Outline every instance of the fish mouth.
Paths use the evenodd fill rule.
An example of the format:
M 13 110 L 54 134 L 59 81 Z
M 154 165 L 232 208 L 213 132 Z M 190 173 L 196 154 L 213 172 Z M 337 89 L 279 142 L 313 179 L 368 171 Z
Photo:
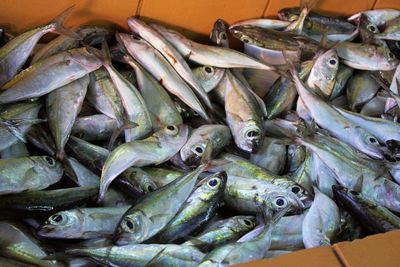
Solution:
M 37 231 L 36 233 L 38 233 L 36 234 L 42 237 L 49 237 L 48 234 L 52 233 L 53 229 L 45 226 L 41 226 Z
M 308 195 L 305 195 L 299 198 L 301 203 L 302 203 L 304 208 L 302 209 L 305 209 L 310 208 L 313 202 L 313 201 L 312 197 Z
M 368 149 L 363 153 L 365 153 L 371 157 L 371 158 L 379 160 L 383 160 L 384 158 L 384 154 L 382 150 L 377 147 L 373 146 L 375 147 L 372 147 L 372 149 Z

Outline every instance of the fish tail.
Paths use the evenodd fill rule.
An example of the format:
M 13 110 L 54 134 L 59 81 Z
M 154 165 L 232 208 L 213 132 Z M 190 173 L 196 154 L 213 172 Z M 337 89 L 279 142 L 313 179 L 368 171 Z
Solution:
M 74 4 L 73 6 L 71 6 L 65 10 L 54 19 L 51 23 L 52 27 L 53 27 L 52 32 L 67 36 L 71 38 L 79 40 L 83 38 L 77 33 L 71 30 L 66 28 L 62 25 L 65 20 L 70 14 L 73 8 L 74 8 Z
M 85 44 L 83 44 L 89 52 L 93 54 L 101 61 L 103 65 L 106 69 L 112 67 L 112 65 L 110 53 L 108 45 L 104 40 L 102 43 L 102 48 L 103 49 L 99 50 L 93 47 L 91 47 Z
M 113 150 L 115 141 L 118 136 L 125 130 L 134 128 L 138 126 L 139 125 L 133 122 L 131 122 L 127 121 L 129 122 L 124 122 L 124 124 L 120 127 L 119 127 L 113 131 L 112 136 L 111 135 L 110 141 L 108 145 L 108 150 L 111 151 Z

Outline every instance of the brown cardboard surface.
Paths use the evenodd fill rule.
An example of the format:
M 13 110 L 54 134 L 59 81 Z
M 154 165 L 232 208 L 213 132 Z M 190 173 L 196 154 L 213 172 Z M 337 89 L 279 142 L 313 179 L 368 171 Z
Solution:
M 276 267 L 299 267 L 303 266 L 312 267 L 341 267 L 342 265 L 338 260 L 333 250 L 329 247 L 322 248 L 306 249 L 276 257 L 277 258 L 256 261 L 249 263 L 236 265 L 243 267 L 259 266 Z
M 339 255 L 343 255 L 342 262 L 347 266 L 355 267 L 374 266 L 400 266 L 400 230 L 388 233 L 369 236 L 361 240 L 356 240 L 352 242 L 342 242 L 334 245 L 333 249 L 338 252 Z
M 377 0 L 374 6 L 374 9 L 394 8 L 399 8 L 400 4 L 400 1 L 398 0 Z

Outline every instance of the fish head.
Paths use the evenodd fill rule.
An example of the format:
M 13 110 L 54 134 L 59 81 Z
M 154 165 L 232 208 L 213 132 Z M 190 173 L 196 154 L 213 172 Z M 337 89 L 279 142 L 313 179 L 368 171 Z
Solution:
M 363 14 L 361 14 L 358 29 L 359 27 L 359 32 L 362 40 L 366 43 L 370 43 L 374 41 L 375 38 L 374 35 L 380 32 L 376 24 L 373 23 L 371 19 L 367 15 Z
M 71 211 L 63 211 L 52 215 L 39 227 L 37 234 L 42 237 L 51 238 L 69 238 L 67 237 L 73 238 L 77 232 L 81 231 L 81 219 L 78 213 Z
M 226 26 L 223 20 L 221 19 L 217 19 L 214 24 L 213 28 L 210 35 L 210 39 L 214 41 L 217 45 L 228 46 L 228 37 L 226 31 Z
M 207 143 L 207 140 L 204 139 L 199 136 L 192 135 L 180 151 L 181 158 L 184 163 L 189 166 L 199 164 L 201 159 L 205 151 Z
M 146 28 L 146 23 L 143 21 L 137 18 L 133 17 L 129 17 L 127 20 L 127 23 L 129 28 L 132 32 L 137 33 L 140 31 L 141 31 Z
M 53 158 L 49 156 L 44 156 L 40 157 L 36 157 L 32 159 L 35 163 L 34 167 L 36 171 L 40 171 L 40 172 L 51 180 L 55 179 L 56 178 L 60 178 L 63 172 L 63 168 L 61 163 L 57 161 Z
M 384 63 L 382 63 L 382 65 L 381 69 L 384 70 L 392 70 L 396 68 L 399 64 L 399 62 L 400 62 L 392 52 L 388 48 L 384 47 L 377 48 L 383 50 Z
M 311 194 L 303 187 L 299 184 L 294 182 L 291 182 L 288 187 L 288 191 L 289 190 L 294 194 L 296 195 L 299 200 L 303 203 L 305 208 L 309 208 L 311 206 L 313 199 Z
M 135 243 L 140 243 L 144 241 L 147 237 L 148 229 L 150 229 L 152 222 L 147 218 L 143 212 L 139 211 L 135 211 L 123 217 L 116 230 L 115 235 L 115 243 L 118 245 L 123 245 Z
M 259 33 L 258 32 L 257 27 L 251 26 L 245 26 L 239 25 L 230 28 L 230 31 L 233 36 L 240 40 L 244 43 L 250 44 L 258 46 L 263 46 L 263 44 L 258 42 Z
M 298 8 L 284 8 L 278 11 L 278 17 L 280 20 L 287 21 L 294 21 L 298 19 L 300 13 L 300 9 Z
M 197 186 L 201 192 L 201 196 L 200 197 L 203 201 L 207 202 L 213 199 L 217 196 L 221 196 L 225 190 L 227 179 L 227 175 L 225 171 L 221 171 L 210 175 L 200 181 L 197 185 Z
M 83 47 L 84 48 L 80 48 L 69 50 L 69 56 L 66 60 L 66 62 L 70 62 L 68 60 L 74 61 L 75 62 L 83 66 L 89 70 L 93 71 L 100 68 L 103 64 L 101 60 L 96 55 L 93 51 L 93 50 L 89 48 Z
M 302 212 L 305 208 L 305 206 L 302 202 L 295 194 L 288 190 L 281 189 L 277 189 L 275 190 L 271 190 L 273 191 L 266 193 L 264 196 L 260 196 L 265 202 L 268 208 L 269 208 L 273 211 L 276 212 L 280 211 L 289 207 L 288 212 L 288 213 L 293 214 L 298 214 Z
M 143 39 L 137 35 L 135 35 L 124 33 L 117 33 L 116 36 L 117 41 L 128 50 L 131 55 L 134 55 L 142 51 L 146 51 L 150 49 L 151 50 L 152 49 L 148 43 Z
M 252 153 L 256 152 L 258 148 L 261 144 L 264 136 L 263 135 L 263 129 L 253 120 L 252 120 L 242 123 L 238 129 L 238 133 L 233 135 L 236 143 L 239 148 L 245 151 Z
M 182 147 L 186 142 L 188 138 L 189 132 L 189 128 L 188 126 L 184 124 L 179 124 L 181 125 L 168 125 L 163 128 L 154 134 L 157 135 L 159 139 L 159 143 L 163 146 L 174 147 Z
M 356 131 L 357 131 L 356 138 L 354 138 L 354 146 L 359 150 L 374 159 L 382 159 L 384 158 L 384 154 L 380 146 L 378 139 L 374 136 L 357 126 Z

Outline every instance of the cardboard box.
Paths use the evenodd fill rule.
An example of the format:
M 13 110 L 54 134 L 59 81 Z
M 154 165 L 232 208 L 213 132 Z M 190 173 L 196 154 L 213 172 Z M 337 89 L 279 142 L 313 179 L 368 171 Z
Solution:
M 74 26 L 89 22 L 103 20 L 112 21 L 122 28 L 127 29 L 126 18 L 133 15 L 138 15 L 145 19 L 158 21 L 181 30 L 184 34 L 191 38 L 206 42 L 215 19 L 221 18 L 230 23 L 245 19 L 267 17 L 276 17 L 278 10 L 285 7 L 292 7 L 300 5 L 298 0 L 219 0 L 215 1 L 207 0 L 81 0 L 0 0 L 0 26 L 12 33 L 17 34 L 37 26 L 45 24 L 66 8 L 75 5 L 73 13 L 67 20 L 66 26 Z M 329 247 L 302 250 L 272 259 L 257 261 L 240 265 L 241 266 L 305 266 L 309 267 L 318 266 L 330 267 L 349 266 L 353 267 L 382 266 L 400 266 L 400 231 L 394 231 L 389 233 L 371 236 L 351 242 L 341 242 Z M 315 10 L 328 14 L 348 16 L 360 11 L 369 9 L 388 8 L 400 9 L 400 0 L 321 0 Z

